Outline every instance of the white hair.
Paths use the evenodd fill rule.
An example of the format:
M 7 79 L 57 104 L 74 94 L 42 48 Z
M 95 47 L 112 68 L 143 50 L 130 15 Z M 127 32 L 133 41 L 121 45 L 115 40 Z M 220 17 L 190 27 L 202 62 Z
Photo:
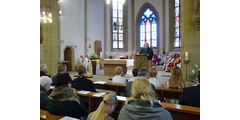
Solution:
M 46 64 L 41 64 L 40 67 L 40 71 L 44 71 L 46 68 L 47 70 L 47 68 Z
M 42 76 L 41 78 L 40 76 L 40 83 L 43 87 L 48 84 L 50 85 L 52 83 L 52 79 L 51 78 L 46 76 Z

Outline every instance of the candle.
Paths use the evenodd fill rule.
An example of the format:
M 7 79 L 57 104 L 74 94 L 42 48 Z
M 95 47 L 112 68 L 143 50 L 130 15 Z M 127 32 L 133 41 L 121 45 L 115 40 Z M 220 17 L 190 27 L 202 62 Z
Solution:
M 188 52 L 185 52 L 185 60 L 188 60 Z
M 100 52 L 100 58 L 102 58 L 102 52 Z

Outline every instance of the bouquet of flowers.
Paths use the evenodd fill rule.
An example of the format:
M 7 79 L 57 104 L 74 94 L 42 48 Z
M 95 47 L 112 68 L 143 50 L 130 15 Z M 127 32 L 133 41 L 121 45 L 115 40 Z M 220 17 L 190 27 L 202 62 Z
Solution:
M 116 52 L 111 52 L 107 51 L 106 54 L 109 58 L 109 59 L 113 59 L 114 56 L 116 56 Z
M 96 53 L 94 51 L 89 58 L 90 60 L 94 60 L 99 59 Z
M 193 81 L 196 82 L 195 78 L 196 76 L 196 72 L 199 70 L 201 69 L 199 69 L 197 64 L 195 64 L 192 70 L 193 76 Z

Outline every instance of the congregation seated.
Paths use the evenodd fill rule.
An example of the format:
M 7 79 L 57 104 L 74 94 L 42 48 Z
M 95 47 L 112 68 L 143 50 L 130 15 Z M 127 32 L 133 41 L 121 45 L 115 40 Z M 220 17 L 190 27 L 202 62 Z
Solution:
M 65 64 L 59 64 L 57 69 L 58 71 L 58 73 L 54 76 L 52 77 L 52 81 L 53 83 L 51 84 L 55 85 L 56 83 L 56 76 L 60 74 L 66 73 L 67 72 L 67 68 Z
M 71 82 L 72 85 L 71 86 L 77 90 L 84 90 L 94 92 L 96 92 L 96 90 L 92 81 L 86 78 L 87 71 L 86 70 L 85 66 L 81 65 L 78 65 L 76 68 L 77 73 L 78 71 L 79 76 Z
M 156 69 L 157 68 L 151 68 L 150 71 L 150 78 L 148 79 L 150 83 L 154 85 L 156 87 L 161 87 L 161 83 L 160 80 L 157 79 L 157 73 L 158 73 Z
M 175 66 L 172 71 L 172 75 L 169 80 L 165 81 L 165 83 L 164 87 L 167 88 L 174 88 L 178 89 L 186 87 L 186 84 L 182 77 L 182 73 L 180 68 L 176 66 Z
M 41 64 L 40 67 L 40 77 L 43 76 L 50 76 L 46 74 L 49 72 L 48 71 L 47 65 L 45 64 Z
M 90 113 L 88 116 L 87 120 L 115 120 L 110 116 L 109 116 L 114 110 L 117 105 L 118 101 L 117 102 L 117 98 L 115 94 L 108 94 L 105 96 L 104 97 L 102 101 L 99 105 L 96 111 Z
M 160 59 L 157 53 L 154 53 L 153 58 L 152 62 L 153 60 L 153 64 L 158 65 L 160 64 Z
M 149 79 L 149 73 L 148 69 L 143 67 L 144 68 L 139 68 L 138 73 L 138 78 L 144 78 Z M 130 97 L 131 96 L 131 92 L 132 90 L 131 89 L 133 81 L 129 81 L 131 82 L 127 82 L 125 89 L 125 95 L 126 97 Z M 155 88 L 154 85 L 150 84 L 152 85 L 152 88 L 155 92 Z
M 134 51 L 133 50 L 132 54 L 131 54 L 129 59 L 136 59 L 136 52 Z
M 155 99 L 155 94 L 153 90 L 150 82 L 145 78 L 138 78 L 137 80 L 133 81 L 132 86 L 132 93 L 131 97 L 127 99 L 126 103 L 122 108 L 119 114 L 118 119 L 119 120 L 163 120 L 172 120 L 172 117 L 168 110 L 161 106 L 159 101 Z
M 138 72 L 139 68 L 134 68 L 132 71 L 133 77 L 128 80 L 128 82 L 130 82 L 135 80 L 139 77 L 136 76 L 138 76 Z
M 121 66 L 117 66 L 114 71 L 115 72 L 115 76 L 112 78 L 112 82 L 115 83 L 117 83 L 126 84 L 126 80 L 123 76 L 122 78 L 123 72 L 123 68 Z
M 162 55 L 160 55 L 161 62 L 160 60 L 160 65 L 164 65 L 168 60 L 168 56 L 165 52 L 165 50 Z
M 46 110 L 46 103 L 48 96 L 48 92 L 47 94 L 48 90 L 49 92 L 50 86 L 52 82 L 51 78 L 50 78 L 47 76 L 44 76 L 40 77 L 40 109 L 42 109 Z
M 171 55 L 170 58 L 164 67 L 165 67 L 164 70 L 168 72 L 171 72 L 174 67 L 181 63 L 180 55 L 179 54 L 175 54 L 173 55 L 175 56 Z
M 167 61 L 164 65 L 164 71 L 168 72 L 172 72 L 171 71 L 174 66 L 173 61 L 174 63 L 174 55 L 170 55 L 169 59 Z
M 200 107 L 200 69 L 196 74 L 196 79 L 195 77 L 197 84 L 195 86 L 191 86 L 189 87 L 183 88 L 183 91 L 180 97 L 179 104 L 186 105 L 194 106 L 199 107 Z
M 75 90 L 71 88 L 71 81 L 72 81 L 70 76 L 69 73 L 64 73 L 56 76 L 57 83 L 55 87 L 51 93 L 48 97 L 47 102 L 47 111 L 51 113 L 52 114 L 64 116 L 67 116 L 77 118 L 79 119 L 83 117 L 87 118 L 87 109 L 84 105 L 80 100 L 78 96 L 77 94 L 76 96 Z

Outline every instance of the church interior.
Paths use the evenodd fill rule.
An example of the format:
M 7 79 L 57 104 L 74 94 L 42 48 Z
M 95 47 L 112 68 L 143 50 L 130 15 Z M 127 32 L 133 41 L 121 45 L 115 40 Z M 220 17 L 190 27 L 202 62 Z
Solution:
M 196 120 L 200 119 L 200 0 L 40 0 L 40 120 L 74 119 L 87 120 L 133 120 L 137 119 L 144 120 Z

